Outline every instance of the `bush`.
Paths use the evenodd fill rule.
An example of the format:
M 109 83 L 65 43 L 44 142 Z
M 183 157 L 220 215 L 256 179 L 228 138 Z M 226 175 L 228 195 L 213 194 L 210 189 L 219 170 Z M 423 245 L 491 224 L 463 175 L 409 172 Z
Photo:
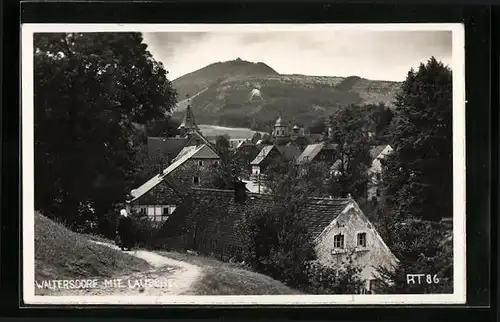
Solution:
M 255 271 L 272 277 L 294 288 L 299 288 L 308 284 L 305 262 L 306 263 L 314 259 L 314 251 L 309 236 L 300 222 L 298 216 L 287 215 L 286 210 L 279 207 L 273 207 L 269 209 L 265 206 L 263 207 L 254 207 L 246 209 L 242 220 L 238 222 L 236 229 L 240 230 L 247 246 L 242 253 L 243 260 Z
M 357 294 L 364 287 L 364 283 L 360 276 L 361 268 L 353 264 L 351 258 L 347 263 L 334 267 L 327 267 L 316 263 L 312 263 L 307 266 L 308 283 L 306 292 L 312 294 Z
M 156 249 L 160 247 L 157 242 L 158 238 L 158 233 L 163 223 L 164 222 L 156 222 L 152 221 L 146 216 L 132 216 L 135 241 L 137 247 L 142 247 L 152 249 Z

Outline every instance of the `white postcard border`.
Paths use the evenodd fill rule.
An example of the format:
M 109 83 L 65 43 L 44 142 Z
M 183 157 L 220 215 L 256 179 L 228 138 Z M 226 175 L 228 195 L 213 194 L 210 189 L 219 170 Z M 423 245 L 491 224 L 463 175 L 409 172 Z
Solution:
M 464 24 L 455 23 L 445 24 L 421 23 L 419 24 L 232 24 L 230 29 L 226 24 L 23 24 L 21 31 L 21 66 L 22 155 L 22 206 L 23 300 L 25 304 L 61 304 L 68 305 L 91 304 L 136 305 L 168 304 L 221 305 L 253 304 L 260 305 L 326 305 L 417 304 L 466 304 L 466 233 L 465 216 L 466 206 L 465 171 L 465 52 Z M 35 295 L 34 278 L 35 259 L 34 254 L 34 178 L 33 83 L 33 34 L 40 32 L 121 32 L 129 31 L 152 32 L 183 32 L 206 31 L 240 32 L 295 31 L 320 31 L 318 30 L 381 31 L 451 31 L 453 39 L 452 63 L 453 69 L 453 175 L 454 180 L 453 199 L 454 216 L 453 223 L 454 269 L 454 294 L 342 295 L 290 295 L 228 296 L 53 296 Z

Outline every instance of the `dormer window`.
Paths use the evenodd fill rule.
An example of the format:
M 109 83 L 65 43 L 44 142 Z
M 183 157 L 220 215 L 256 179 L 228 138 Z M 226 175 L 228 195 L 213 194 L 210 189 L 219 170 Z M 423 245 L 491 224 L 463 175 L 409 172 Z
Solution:
M 344 247 L 344 236 L 343 234 L 339 234 L 334 236 L 334 248 L 339 249 L 343 249 Z
M 360 247 L 366 247 L 367 242 L 366 233 L 358 233 L 357 236 L 357 246 Z

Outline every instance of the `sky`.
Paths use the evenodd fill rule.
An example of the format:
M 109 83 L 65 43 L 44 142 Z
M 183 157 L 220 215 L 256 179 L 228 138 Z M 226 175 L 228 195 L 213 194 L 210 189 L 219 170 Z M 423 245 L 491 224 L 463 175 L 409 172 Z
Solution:
M 357 76 L 374 80 L 403 81 L 411 67 L 416 68 L 422 62 L 426 62 L 432 55 L 452 68 L 452 31 L 354 31 L 336 30 L 327 31 L 219 32 L 169 32 L 143 33 L 144 40 L 155 59 L 163 63 L 171 80 L 215 62 L 221 62 L 238 58 L 253 62 L 263 62 L 282 74 L 299 74 L 319 76 Z

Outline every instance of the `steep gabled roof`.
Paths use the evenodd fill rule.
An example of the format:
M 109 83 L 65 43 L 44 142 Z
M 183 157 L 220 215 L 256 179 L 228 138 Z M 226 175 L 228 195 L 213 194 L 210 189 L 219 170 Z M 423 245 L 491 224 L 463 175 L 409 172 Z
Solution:
M 218 154 L 217 150 L 214 144 L 207 139 L 199 130 L 194 130 L 191 135 L 190 140 L 191 141 L 194 139 L 198 139 L 203 143 L 208 146 L 211 150 L 217 154 Z
M 320 152 L 323 147 L 323 143 L 319 143 L 315 144 L 311 144 L 307 146 L 304 150 L 299 156 L 296 161 L 297 164 L 301 164 L 309 162 L 313 160 L 316 155 Z
M 201 145 L 197 147 L 187 147 L 191 149 L 186 150 L 183 154 L 174 160 L 167 168 L 163 170 L 162 174 L 158 174 L 149 180 L 138 188 L 131 191 L 132 199 L 129 201 L 132 202 L 136 200 L 145 194 L 156 186 L 160 183 L 163 182 L 164 178 L 183 164 L 198 152 L 204 148 L 204 145 Z
M 351 199 L 347 198 L 311 198 L 302 211 L 308 217 L 307 226 L 313 237 L 319 236 L 323 231 L 333 220 L 337 218 L 350 203 L 355 202 Z
M 247 193 L 247 197 L 245 203 L 239 203 L 235 201 L 235 190 L 210 189 L 204 188 L 192 188 L 188 198 L 177 208 L 171 216 L 172 219 L 178 217 L 173 222 L 179 222 L 186 213 L 204 213 L 208 215 L 213 215 L 217 214 L 226 222 L 222 225 L 218 218 L 213 218 L 214 223 L 220 231 L 224 231 L 224 238 L 234 242 L 238 240 L 239 236 L 239 232 L 235 230 L 233 225 L 235 221 L 241 219 L 246 206 L 257 206 L 272 209 L 275 205 L 274 201 L 272 196 L 267 194 Z M 330 223 L 340 215 L 349 204 L 355 202 L 351 199 L 343 198 L 310 198 L 299 211 L 308 219 L 304 221 L 313 238 L 318 237 Z
M 276 147 L 281 154 L 282 154 L 285 159 L 289 161 L 297 159 L 301 154 L 301 151 L 297 146 L 293 145 L 288 145 L 284 146 L 276 146 Z
M 266 145 L 261 149 L 259 153 L 255 158 L 250 164 L 253 165 L 258 165 L 263 161 L 266 159 L 266 158 L 275 147 L 274 145 Z
M 321 143 L 312 144 L 308 145 L 297 159 L 296 163 L 299 164 L 303 164 L 311 161 L 323 150 L 334 150 L 338 147 L 337 146 L 336 144 L 326 144 L 325 142 L 321 142 Z
M 209 147 L 204 144 L 202 149 L 195 153 L 191 158 L 192 159 L 212 159 L 210 160 L 220 159 L 220 156 L 216 153 Z
M 384 144 L 386 145 L 380 145 L 374 146 L 370 149 L 369 154 L 370 152 L 370 158 L 371 156 L 372 160 L 377 158 L 385 149 L 385 148 L 389 146 L 390 145 Z

